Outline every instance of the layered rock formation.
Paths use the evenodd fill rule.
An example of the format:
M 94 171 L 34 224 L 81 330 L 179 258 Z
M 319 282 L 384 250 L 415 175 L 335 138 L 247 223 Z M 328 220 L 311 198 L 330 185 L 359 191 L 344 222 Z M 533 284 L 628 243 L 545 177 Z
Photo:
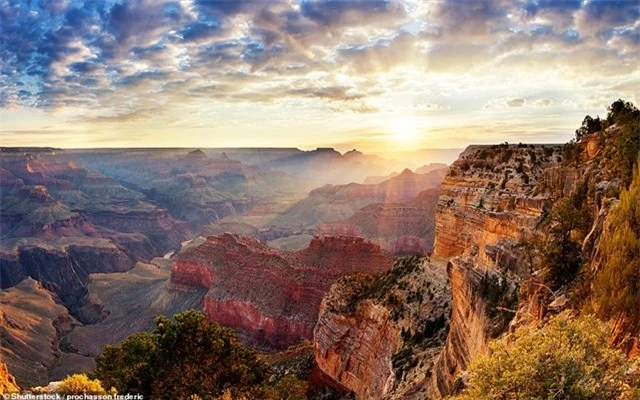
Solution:
M 560 162 L 560 147 L 516 145 L 471 146 L 460 157 L 443 183 L 436 213 L 436 233 L 434 258 L 450 259 L 449 275 L 453 296 L 452 318 L 447 343 L 435 363 L 431 379 L 424 383 L 428 395 L 436 398 L 453 392 L 457 375 L 467 368 L 472 359 L 485 352 L 488 341 L 507 327 L 504 320 L 496 322 L 496 315 L 508 321 L 515 314 L 500 315 L 494 308 L 500 304 L 489 303 L 482 280 L 493 278 L 497 282 L 504 282 L 500 299 L 512 303 L 516 282 L 527 278 L 530 272 L 527 260 L 518 244 L 530 234 L 551 206 L 551 192 L 540 189 L 545 171 Z
M 179 245 L 190 233 L 185 224 L 175 220 L 163 209 L 145 199 L 143 195 L 128 189 L 106 176 L 87 170 L 69 159 L 70 155 L 44 152 L 29 154 L 17 152 L 2 156 L 0 163 L 4 173 L 0 174 L 0 187 L 2 194 L 2 211 L 0 222 L 2 242 L 0 246 L 0 287 L 9 288 L 28 276 L 41 281 L 46 288 L 58 294 L 65 304 L 74 311 L 78 308 L 89 274 L 99 272 L 120 272 L 132 268 L 136 259 L 149 259 Z
M 408 254 L 425 255 L 432 252 L 435 233 L 435 210 L 439 195 L 439 189 L 430 189 L 419 193 L 415 199 L 409 201 L 396 203 L 380 203 L 368 205 L 357 211 L 348 219 L 332 222 L 320 222 L 317 226 L 318 231 L 324 234 L 344 234 L 361 236 L 380 244 L 385 250 L 398 255 Z
M 133 267 L 134 260 L 114 244 L 105 239 L 93 239 L 81 237 L 58 238 L 45 241 L 34 239 L 12 239 L 3 241 L 0 254 L 0 268 L 2 289 L 12 287 L 28 277 L 36 279 L 47 289 L 57 294 L 67 307 L 76 310 L 80 307 L 86 284 L 90 274 L 101 272 L 118 272 L 125 271 Z
M 26 279 L 19 284 L 7 290 L 0 291 L 0 336 L 2 340 L 0 344 L 0 357 L 15 377 L 20 386 L 27 388 L 54 380 L 53 371 L 59 366 L 62 355 L 60 344 L 64 336 L 70 332 L 73 325 L 77 323 L 69 314 L 65 307 L 59 304 L 54 296 L 33 279 Z
M 379 276 L 357 275 L 342 278 L 333 286 L 321 304 L 318 322 L 314 331 L 314 356 L 316 372 L 331 385 L 354 392 L 357 399 L 380 399 L 409 389 L 403 382 L 419 379 L 421 372 L 416 369 L 432 363 L 442 346 L 446 333 L 446 326 L 450 308 L 450 294 L 446 286 L 446 276 L 441 264 L 414 258 L 399 260 L 393 270 Z
M 381 204 L 398 203 L 413 200 L 423 191 L 435 188 L 441 183 L 447 169 L 438 169 L 425 174 L 416 174 L 407 169 L 396 176 L 381 183 L 375 184 L 364 184 L 352 183 L 344 185 L 326 185 L 311 191 L 308 196 L 295 204 L 280 216 L 274 219 L 273 224 L 280 225 L 302 224 L 305 228 L 314 228 L 318 222 L 342 221 L 349 218 L 357 211 L 368 205 L 376 203 Z
M 385 371 L 400 372 L 396 382 L 388 383 L 386 374 L 378 374 L 383 389 L 376 387 L 376 393 L 366 392 L 363 385 L 345 384 L 352 381 L 348 364 L 343 362 L 336 372 L 325 366 L 333 381 L 354 391 L 359 399 L 379 398 L 410 399 L 438 398 L 451 393 L 456 387 L 456 376 L 468 366 L 472 359 L 485 351 L 488 341 L 505 330 L 517 307 L 518 282 L 529 275 L 529 266 L 518 244 L 535 229 L 541 218 L 550 208 L 552 188 L 558 187 L 558 183 L 549 184 L 547 188 L 540 184 L 543 180 L 559 180 L 570 189 L 572 184 L 565 179 L 544 173 L 560 162 L 560 147 L 499 145 L 495 146 L 473 146 L 467 149 L 453 165 L 441 186 L 436 212 L 434 257 L 433 265 L 448 265 L 447 271 L 453 298 L 448 336 L 441 353 L 438 346 L 432 343 L 430 357 L 422 366 L 410 361 L 406 370 L 395 364 Z M 398 350 L 397 340 L 388 340 L 388 347 L 374 350 L 379 354 L 396 353 L 395 358 L 402 359 L 403 352 Z M 316 355 L 317 365 L 324 365 L 330 352 L 325 350 Z M 362 334 L 362 328 L 355 323 L 353 337 Z M 375 347 L 375 344 L 360 344 L 362 348 Z M 339 335 L 334 335 L 334 343 L 340 343 Z M 326 341 L 327 335 L 321 335 L 322 342 Z M 350 349 L 342 349 L 349 355 Z M 403 287 L 396 283 L 395 289 Z M 383 324 L 385 317 L 378 319 Z
M 208 288 L 204 303 L 204 311 L 211 319 L 224 325 L 234 327 L 247 342 L 266 348 L 283 348 L 310 338 L 317 319 L 318 308 L 323 296 L 335 280 L 342 276 L 357 272 L 381 272 L 391 268 L 392 258 L 377 246 L 360 238 L 348 237 L 315 237 L 306 249 L 296 252 L 285 252 L 270 248 L 251 237 L 226 234 L 219 236 L 211 236 L 203 243 L 184 251 L 176 256 L 172 266 L 171 281 L 177 284 Z
M 165 207 L 173 216 L 187 223 L 193 232 L 198 233 L 209 224 L 228 216 L 246 213 L 263 199 L 276 197 L 299 190 L 299 184 L 284 173 L 247 165 L 241 161 L 232 159 L 224 153 L 215 157 L 210 157 L 202 150 L 187 151 L 172 149 L 162 150 L 158 149 L 138 150 L 123 149 L 76 153 L 74 156 L 87 165 L 141 193 Z

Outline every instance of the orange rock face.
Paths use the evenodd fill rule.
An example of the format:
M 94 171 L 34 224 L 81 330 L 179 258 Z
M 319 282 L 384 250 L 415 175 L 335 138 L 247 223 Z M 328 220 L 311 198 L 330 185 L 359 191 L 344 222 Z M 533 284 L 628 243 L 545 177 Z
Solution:
M 314 351 L 316 365 L 325 376 L 341 387 L 356 393 L 357 398 L 373 400 L 380 399 L 392 390 L 395 378 L 392 363 L 392 357 L 402 345 L 400 328 L 392 319 L 388 309 L 367 300 L 358 305 L 354 315 L 349 316 L 327 313 L 325 311 L 326 303 L 322 302 L 320 314 L 324 316 L 315 328 Z
M 245 341 L 262 348 L 276 349 L 288 347 L 312 336 L 321 300 L 332 284 L 339 277 L 357 272 L 377 273 L 390 269 L 393 263 L 392 257 L 381 250 L 379 246 L 360 238 L 343 236 L 337 237 L 317 237 L 312 240 L 308 248 L 298 252 L 286 252 L 273 249 L 250 237 L 225 234 L 210 237 L 202 244 L 184 251 L 175 257 L 172 269 L 171 280 L 175 283 L 209 288 L 204 304 L 205 313 L 214 321 L 235 328 Z

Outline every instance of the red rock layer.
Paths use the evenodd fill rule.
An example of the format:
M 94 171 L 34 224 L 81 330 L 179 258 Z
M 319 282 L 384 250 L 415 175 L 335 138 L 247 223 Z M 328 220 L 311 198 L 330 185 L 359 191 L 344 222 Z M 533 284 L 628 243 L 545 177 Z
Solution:
M 230 234 L 210 237 L 202 244 L 180 253 L 174 260 L 171 278 L 172 282 L 209 288 L 204 307 L 206 313 L 212 320 L 237 329 L 240 335 L 249 343 L 265 348 L 284 348 L 306 339 L 311 339 L 321 300 L 332 284 L 339 277 L 357 272 L 376 273 L 391 269 L 393 258 L 381 250 L 379 246 L 360 238 L 344 236 L 334 237 L 315 237 L 307 248 L 298 252 L 286 252 L 273 249 L 250 237 Z

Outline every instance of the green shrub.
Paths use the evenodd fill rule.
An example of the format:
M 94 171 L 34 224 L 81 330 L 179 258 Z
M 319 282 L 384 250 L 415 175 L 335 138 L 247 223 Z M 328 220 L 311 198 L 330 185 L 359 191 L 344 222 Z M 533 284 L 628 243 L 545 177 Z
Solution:
M 304 386 L 290 379 L 280 385 L 266 385 L 266 366 L 255 351 L 242 345 L 234 331 L 209 321 L 204 314 L 192 310 L 175 315 L 173 320 L 166 317 L 157 317 L 155 330 L 150 333 L 135 333 L 118 346 L 106 345 L 102 354 L 96 358 L 96 368 L 94 374 L 104 383 L 126 393 L 141 393 L 147 398 L 162 399 L 180 399 L 195 395 L 204 399 L 221 396 L 227 392 L 235 398 L 257 398 L 270 399 L 273 393 L 289 393 L 283 399 L 304 399 L 298 395 Z
M 488 400 L 492 399 L 519 400 L 559 399 L 568 400 L 598 400 L 637 399 L 640 394 L 640 377 L 622 353 L 610 347 L 608 340 L 608 327 L 591 315 L 572 318 L 564 313 L 553 318 L 545 325 L 539 328 L 527 326 L 518 329 L 515 333 L 515 339 L 509 344 L 506 339 L 490 343 L 490 355 L 476 358 L 469 367 L 469 387 L 455 400 Z

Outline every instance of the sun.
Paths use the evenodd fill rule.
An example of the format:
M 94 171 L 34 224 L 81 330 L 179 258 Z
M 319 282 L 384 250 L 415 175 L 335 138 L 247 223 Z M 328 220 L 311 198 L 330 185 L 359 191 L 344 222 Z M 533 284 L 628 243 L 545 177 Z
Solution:
M 393 135 L 391 139 L 395 141 L 403 144 L 407 144 L 414 143 L 418 138 L 418 131 L 415 120 L 410 119 L 403 119 L 394 122 L 392 128 Z

